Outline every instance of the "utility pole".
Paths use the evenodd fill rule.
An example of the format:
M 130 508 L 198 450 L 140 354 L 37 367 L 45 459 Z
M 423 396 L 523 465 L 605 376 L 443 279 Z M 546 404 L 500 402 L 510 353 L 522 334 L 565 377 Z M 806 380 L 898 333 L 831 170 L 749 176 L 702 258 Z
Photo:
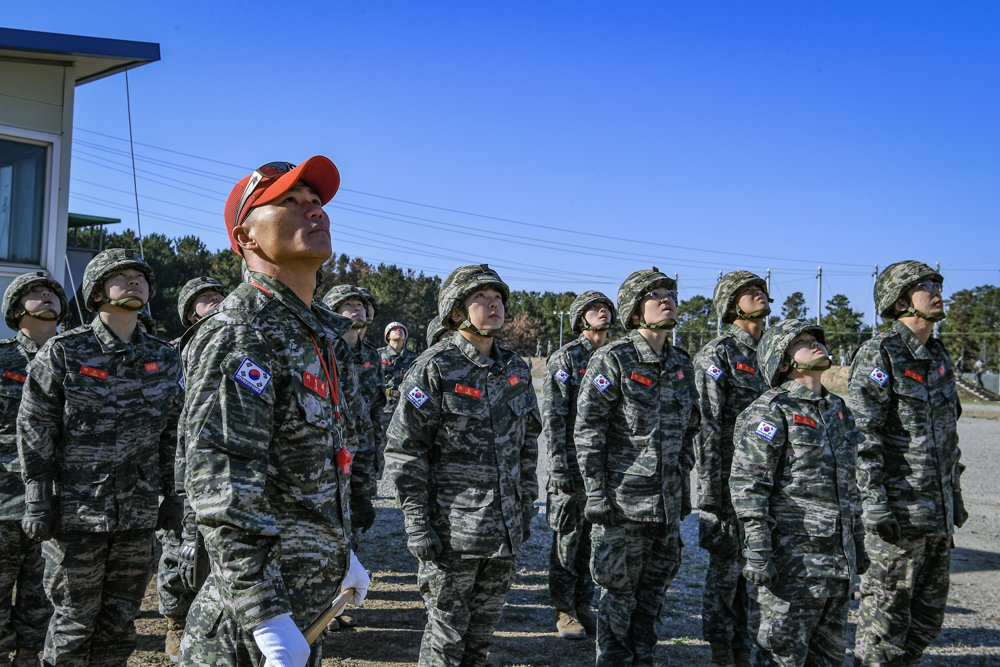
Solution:
M 563 334 L 564 316 L 568 315 L 568 311 L 553 311 L 553 315 L 558 315 L 560 318 L 560 330 L 559 347 L 561 348 L 563 345 Z
M 769 267 L 766 272 L 766 283 L 767 295 L 768 299 L 771 299 L 771 270 Z M 762 325 L 762 329 L 767 330 L 767 318 L 763 318 Z
M 875 301 L 873 296 L 873 306 L 872 329 L 872 338 L 876 337 L 877 329 L 877 302 Z M 873 294 L 874 296 L 874 287 L 877 282 L 878 271 L 879 269 L 878 264 L 874 265 L 873 278 Z
M 934 324 L 933 335 L 935 339 L 940 339 L 940 322 L 935 322 Z M 935 262 L 935 269 L 940 276 L 940 262 Z M 943 298 L 943 282 L 942 284 L 942 300 Z
M 717 336 L 721 336 L 721 332 L 722 318 L 717 318 Z M 721 282 L 723 275 L 723 273 L 720 269 L 717 282 Z
M 822 306 L 822 269 L 821 265 L 818 269 L 818 273 L 817 277 L 818 283 L 817 312 L 816 323 L 821 326 Z
M 679 292 L 678 273 L 675 272 L 674 278 L 675 280 L 675 288 L 678 292 L 678 303 L 675 303 L 675 308 L 679 309 Z M 677 327 L 675 326 L 672 331 L 672 345 L 675 346 L 677 345 Z

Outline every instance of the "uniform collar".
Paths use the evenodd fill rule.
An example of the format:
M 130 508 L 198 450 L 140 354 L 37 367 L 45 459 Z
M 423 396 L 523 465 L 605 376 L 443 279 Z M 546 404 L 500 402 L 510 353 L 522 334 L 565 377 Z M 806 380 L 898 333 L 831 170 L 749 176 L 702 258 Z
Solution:
M 119 353 L 128 352 L 135 348 L 143 347 L 145 335 L 139 327 L 137 323 L 135 332 L 130 343 L 126 343 L 119 338 L 107 325 L 98 313 L 90 325 L 104 352 L 113 353 Z
M 903 323 L 896 319 L 892 325 L 892 329 L 898 333 L 903 340 L 913 356 L 917 359 L 931 359 L 931 355 L 927 345 L 921 343 L 915 334 Z M 928 344 L 934 339 L 932 337 L 928 339 Z
M 19 330 L 15 333 L 15 338 L 18 344 L 29 354 L 33 355 L 38 352 L 39 347 L 35 342 Z
M 657 354 L 641 334 L 636 330 L 631 330 L 629 336 L 642 363 L 660 364 L 662 370 L 676 365 L 676 354 L 672 345 L 668 342 L 665 343 L 662 354 Z
M 456 331 L 453 335 L 452 339 L 456 346 L 468 360 L 480 367 L 487 367 L 498 361 L 496 343 L 492 346 L 490 355 L 482 355 L 461 333 Z
M 822 396 L 816 394 L 801 384 L 792 380 L 786 380 L 781 386 L 786 392 L 799 399 L 805 400 L 818 403 L 830 394 L 824 386 Z
M 263 288 L 272 297 L 302 321 L 308 328 L 317 333 L 323 333 L 324 329 L 319 320 L 317 314 L 318 309 L 315 301 L 308 306 L 287 286 L 278 280 L 266 274 L 251 271 L 247 271 L 244 276 L 245 281 L 252 284 Z
M 730 323 L 722 334 L 731 336 L 751 350 L 756 351 L 759 341 L 747 332 L 734 323 Z
M 581 332 L 578 341 L 584 348 L 587 352 L 592 352 L 596 349 L 589 339 L 582 333 Z

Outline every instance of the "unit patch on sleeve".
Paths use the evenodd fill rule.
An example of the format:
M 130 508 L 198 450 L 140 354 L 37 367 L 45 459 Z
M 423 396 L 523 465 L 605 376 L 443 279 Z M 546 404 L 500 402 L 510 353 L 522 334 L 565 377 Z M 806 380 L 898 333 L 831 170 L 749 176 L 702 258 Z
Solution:
M 416 408 L 420 408 L 427 401 L 428 397 L 426 393 L 418 386 L 414 386 L 405 396 Z
M 772 441 L 776 432 L 776 426 L 772 423 L 765 420 L 762 420 L 756 428 L 755 433 L 768 441 Z
M 246 357 L 232 377 L 259 396 L 263 394 L 272 378 L 271 374 L 266 371 L 258 364 L 248 357 Z
M 560 368 L 553 376 L 560 382 L 564 384 L 566 383 L 570 376 L 568 372 Z
M 683 370 L 678 370 L 676 373 L 676 377 L 680 380 L 682 380 L 685 378 L 685 374 Z
M 870 372 L 868 377 L 874 381 L 880 386 L 884 386 L 889 379 L 889 375 L 884 371 L 876 367 Z
M 712 363 L 705 372 L 705 374 L 717 381 L 723 374 L 723 370 Z
M 592 379 L 592 382 L 596 388 L 603 393 L 607 389 L 610 384 L 609 380 L 602 374 L 600 372 L 597 376 Z

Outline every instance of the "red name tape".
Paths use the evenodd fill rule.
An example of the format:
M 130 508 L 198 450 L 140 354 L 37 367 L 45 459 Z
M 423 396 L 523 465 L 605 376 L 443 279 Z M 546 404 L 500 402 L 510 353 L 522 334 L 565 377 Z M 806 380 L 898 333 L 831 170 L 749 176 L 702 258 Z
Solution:
M 816 428 L 817 424 L 814 420 L 803 415 L 797 414 L 793 414 L 793 423 L 808 426 L 812 428 Z
M 751 375 L 755 375 L 756 371 L 754 367 L 742 362 L 737 362 L 737 369 L 751 374 Z
M 913 379 L 920 383 L 924 383 L 924 377 L 918 373 L 910 369 L 906 369 L 904 375 L 909 378 Z
M 632 372 L 631 377 L 632 380 L 640 383 L 648 387 L 651 387 L 653 382 L 650 378 L 646 377 L 635 372 Z
M 307 371 L 303 375 L 303 380 L 306 387 L 325 398 L 328 396 L 328 387 L 327 383 L 321 380 Z
M 10 371 L 4 371 L 2 375 L 5 378 L 13 380 L 23 384 L 26 380 L 26 376 Z
M 149 362 L 144 365 L 144 369 L 145 367 L 146 372 L 154 372 L 159 370 L 158 362 Z
M 80 374 L 92 377 L 103 380 L 107 380 L 109 376 L 108 372 L 103 370 L 98 369 L 86 366 L 80 366 Z
M 455 384 L 455 393 L 468 396 L 478 399 L 481 397 L 481 390 L 460 384 Z

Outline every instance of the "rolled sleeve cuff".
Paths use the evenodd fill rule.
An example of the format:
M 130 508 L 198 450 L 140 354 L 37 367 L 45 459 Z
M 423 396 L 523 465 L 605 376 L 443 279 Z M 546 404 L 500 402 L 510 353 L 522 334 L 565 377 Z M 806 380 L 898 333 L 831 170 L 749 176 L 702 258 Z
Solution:
M 754 552 L 772 551 L 771 533 L 766 524 L 761 522 L 750 522 L 745 524 L 746 544 L 747 548 Z

